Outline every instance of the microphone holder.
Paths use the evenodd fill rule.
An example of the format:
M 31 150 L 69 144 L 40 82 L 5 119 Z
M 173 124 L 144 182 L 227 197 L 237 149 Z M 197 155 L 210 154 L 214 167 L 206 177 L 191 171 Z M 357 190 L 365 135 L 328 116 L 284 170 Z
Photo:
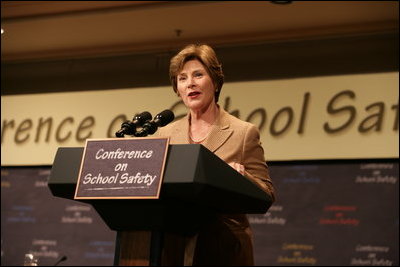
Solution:
M 153 121 L 149 121 L 145 123 L 140 131 L 134 133 L 134 136 L 137 137 L 145 137 L 149 135 L 150 134 L 154 134 L 158 128 L 158 125 Z
M 115 133 L 116 137 L 118 137 L 123 138 L 125 134 L 130 135 L 134 135 L 136 132 L 136 125 L 132 122 L 128 120 L 124 122 L 123 122 L 121 126 L 121 129 Z

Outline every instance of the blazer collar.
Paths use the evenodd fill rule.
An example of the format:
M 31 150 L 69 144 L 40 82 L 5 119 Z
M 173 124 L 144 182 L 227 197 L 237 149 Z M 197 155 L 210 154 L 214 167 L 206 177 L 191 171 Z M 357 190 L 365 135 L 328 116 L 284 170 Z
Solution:
M 202 144 L 211 151 L 214 152 L 225 143 L 234 131 L 230 128 L 230 124 L 229 115 L 223 108 L 219 107 L 219 114 L 214 124 L 211 129 L 209 134 Z M 179 121 L 174 135 L 174 141 L 177 143 L 190 143 L 188 135 L 189 127 L 190 111 L 186 116 Z

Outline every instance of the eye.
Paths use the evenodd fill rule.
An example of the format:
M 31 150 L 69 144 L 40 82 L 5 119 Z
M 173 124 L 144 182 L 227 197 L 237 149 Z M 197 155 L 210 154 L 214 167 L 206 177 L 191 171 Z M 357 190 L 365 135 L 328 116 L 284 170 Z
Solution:
M 204 75 L 201 73 L 195 73 L 195 77 L 202 77 Z
M 180 76 L 179 78 L 178 76 L 178 81 L 182 81 L 186 80 L 186 77 L 182 76 Z

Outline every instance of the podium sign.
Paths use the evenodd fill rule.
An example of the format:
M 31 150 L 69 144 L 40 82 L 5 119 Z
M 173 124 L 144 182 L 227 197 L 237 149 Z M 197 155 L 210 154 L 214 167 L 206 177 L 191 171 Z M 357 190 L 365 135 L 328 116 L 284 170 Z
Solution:
M 74 199 L 158 199 L 161 187 L 168 146 L 169 142 L 169 138 L 110 138 L 106 139 L 90 139 L 86 141 L 78 178 Z

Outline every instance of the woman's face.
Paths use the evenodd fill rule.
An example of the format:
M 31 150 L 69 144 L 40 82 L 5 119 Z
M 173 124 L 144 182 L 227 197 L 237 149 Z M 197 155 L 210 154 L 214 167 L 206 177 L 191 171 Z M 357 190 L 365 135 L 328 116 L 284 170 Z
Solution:
M 177 87 L 179 95 L 183 101 L 186 106 L 190 109 L 196 111 L 206 110 L 211 104 L 215 102 L 214 95 L 215 91 L 215 87 L 211 78 L 207 71 L 201 62 L 197 60 L 191 60 L 186 62 L 177 77 Z

